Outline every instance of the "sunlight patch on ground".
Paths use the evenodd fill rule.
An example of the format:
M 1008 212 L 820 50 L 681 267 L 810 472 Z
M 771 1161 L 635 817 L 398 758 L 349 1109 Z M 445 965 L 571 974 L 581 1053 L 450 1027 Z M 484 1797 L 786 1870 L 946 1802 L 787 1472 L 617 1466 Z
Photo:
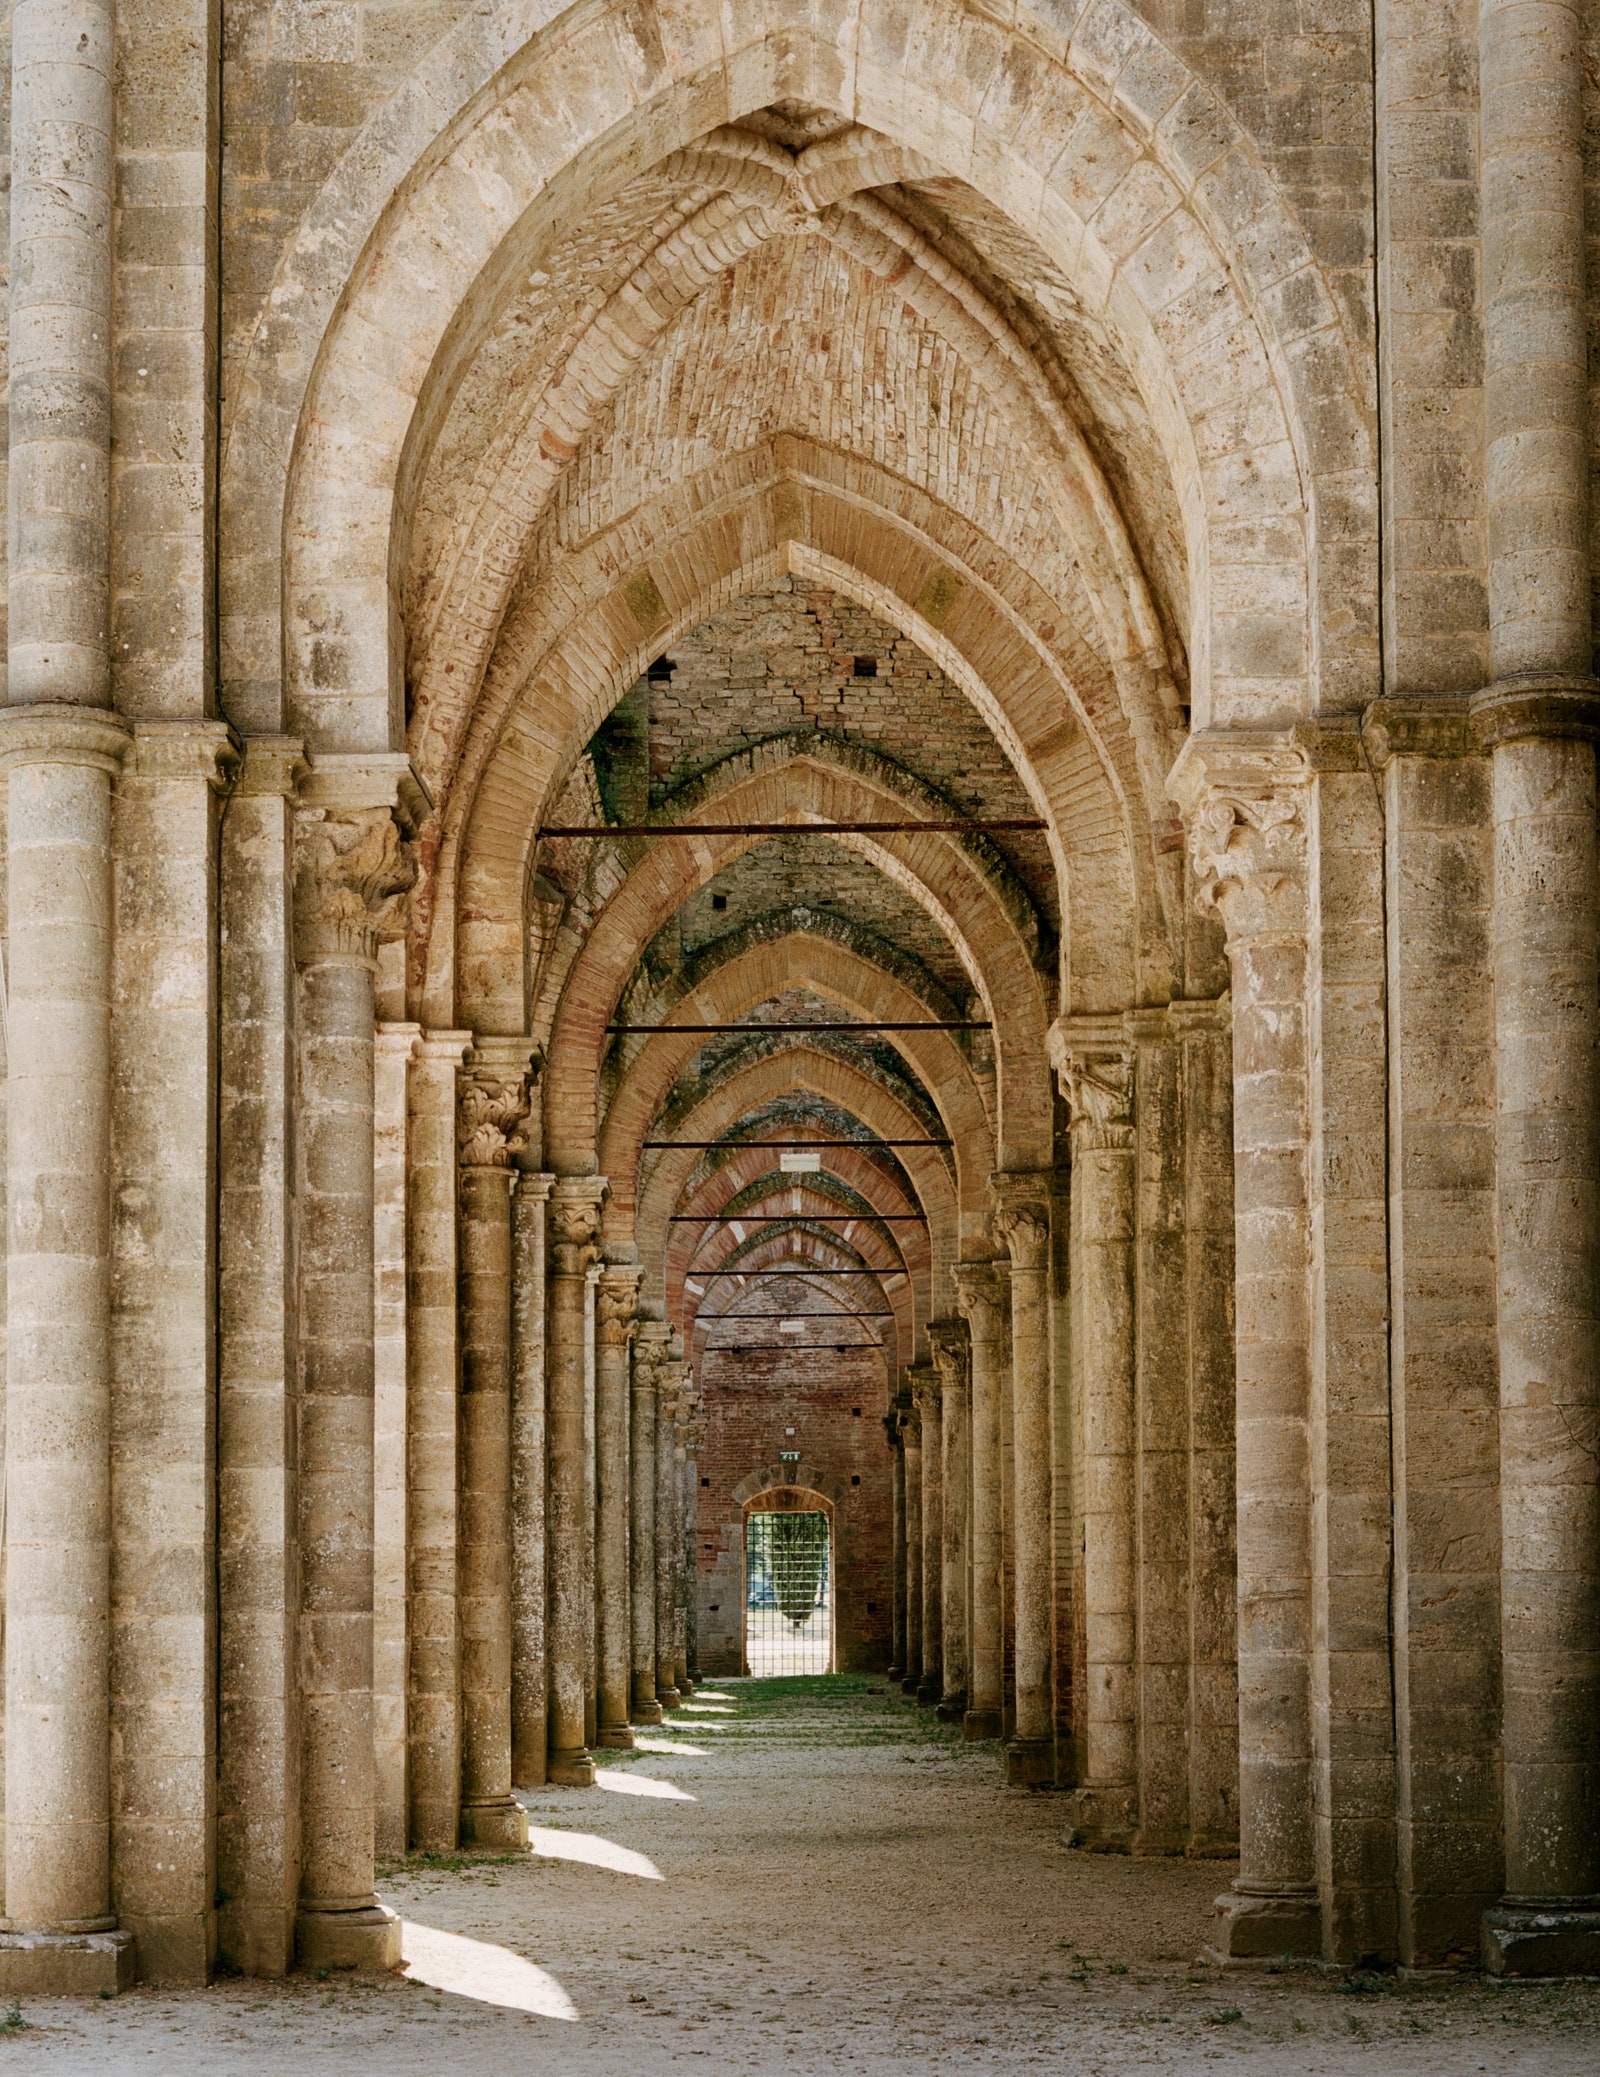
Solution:
M 486 2003 L 565 2021 L 576 2021 L 580 2016 L 570 1997 L 553 1976 L 504 1947 L 406 1920 L 402 1920 L 402 1974 L 436 1989 Z
M 682 1710 L 692 1712 L 702 1712 L 710 1715 L 725 1716 L 733 1714 L 731 1705 L 719 1703 L 702 1703 L 698 1701 L 688 1701 L 677 1706 Z
M 735 1696 L 722 1692 L 703 1688 L 696 1691 L 696 1699 L 709 1702 L 731 1703 L 737 1700 Z
M 698 1799 L 668 1780 L 627 1773 L 615 1768 L 606 1768 L 597 1771 L 596 1786 L 626 1794 L 694 1803 Z
M 599 1836 L 530 1825 L 530 1846 L 535 1855 L 585 1864 L 656 1881 L 665 1880 L 660 1871 L 648 1857 Z
M 698 1756 L 706 1756 L 706 1750 L 684 1742 L 635 1733 L 635 1749 L 643 1752 Z

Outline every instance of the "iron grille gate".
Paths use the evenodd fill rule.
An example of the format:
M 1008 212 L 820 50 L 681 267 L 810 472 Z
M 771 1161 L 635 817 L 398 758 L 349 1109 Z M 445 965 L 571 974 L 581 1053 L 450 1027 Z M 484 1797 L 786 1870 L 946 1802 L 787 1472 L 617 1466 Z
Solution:
M 752 1512 L 746 1522 L 746 1662 L 752 1676 L 827 1674 L 832 1668 L 832 1605 L 829 1521 L 821 1510 L 802 1512 Z

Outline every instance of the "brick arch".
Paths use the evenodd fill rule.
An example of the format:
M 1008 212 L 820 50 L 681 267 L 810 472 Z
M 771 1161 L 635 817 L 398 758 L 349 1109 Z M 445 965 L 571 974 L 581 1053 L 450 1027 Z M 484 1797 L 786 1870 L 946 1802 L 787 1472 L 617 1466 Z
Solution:
M 711 1092 L 680 1123 L 685 1137 L 716 1137 L 771 1096 L 802 1088 L 835 1103 L 884 1138 L 918 1136 L 923 1122 L 880 1086 L 838 1057 L 797 1047 L 750 1065 Z M 664 1302 L 664 1250 L 654 1237 L 664 1232 L 666 1213 L 679 1199 L 701 1155 L 692 1147 L 660 1154 L 640 1185 L 633 1181 L 639 1170 L 616 1143 L 602 1142 L 602 1158 L 614 1192 L 606 1207 L 605 1244 L 614 1253 L 633 1247 L 636 1233 L 647 1301 Z M 963 1164 L 958 1149 L 954 1182 L 936 1149 L 904 1149 L 898 1156 L 928 1217 L 933 1260 L 931 1304 L 942 1311 L 952 1302 L 948 1265 L 959 1256 L 962 1231 L 971 1226 L 973 1248 L 988 1248 L 987 1210 L 981 1161 L 976 1177 L 967 1163 L 966 1217 L 961 1199 Z
M 1170 808 L 1151 819 L 1136 749 L 1110 675 L 1039 589 L 953 516 L 882 470 L 786 437 L 761 453 L 736 457 L 553 568 L 505 630 L 456 782 L 431 843 L 431 884 L 420 905 L 412 968 L 425 1022 L 460 1020 L 482 1030 L 528 1029 L 529 1006 L 520 983 L 533 836 L 545 803 L 614 702 L 673 638 L 735 598 L 791 571 L 830 586 L 902 630 L 975 704 L 1046 821 L 1063 896 L 1062 1000 L 1078 1010 L 1113 1010 L 1174 993 L 1183 938 L 1182 863 Z M 618 568 L 648 572 L 664 616 L 647 630 L 637 619 Z
M 732 1490 L 731 1499 L 747 1512 L 754 1501 L 775 1494 L 793 1492 L 812 1496 L 827 1503 L 832 1508 L 842 1507 L 847 1501 L 848 1489 L 842 1481 L 803 1459 L 799 1463 L 764 1466 L 739 1481 Z
M 1066 38 L 1022 7 L 1005 23 L 940 0 L 836 18 L 841 1 L 770 0 L 762 18 L 706 0 L 618 0 L 559 12 L 544 0 L 488 0 L 443 37 L 335 166 L 280 265 L 242 373 L 223 458 L 224 490 L 246 572 L 285 562 L 282 599 L 262 598 L 231 627 L 244 672 L 287 676 L 289 717 L 317 749 L 385 750 L 398 741 L 391 599 L 397 487 L 408 437 L 432 412 L 425 392 L 475 341 L 474 304 L 493 302 L 514 257 L 525 262 L 551 224 L 620 169 L 779 97 L 821 102 L 930 158 L 1032 234 L 1117 336 L 1168 458 L 1201 595 L 1226 574 L 1231 472 L 1200 464 L 1200 422 L 1272 425 L 1259 451 L 1256 510 L 1309 533 L 1298 554 L 1310 609 L 1310 651 L 1272 692 L 1273 719 L 1309 704 L 1306 666 L 1332 645 L 1316 565 L 1349 548 L 1318 509 L 1371 478 L 1370 433 L 1339 308 L 1276 186 L 1220 102 L 1128 7 L 1105 0 Z M 1212 664 L 1227 678 L 1226 617 L 1209 599 L 1196 616 L 1196 686 L 1202 720 L 1245 718 L 1248 683 L 1213 699 Z M 1201 321 L 1236 332 L 1236 351 L 1185 361 L 1180 351 Z M 1359 590 L 1373 592 L 1372 549 L 1361 543 Z M 1048 165 L 1029 150 L 1049 137 Z M 1340 684 L 1345 704 L 1367 689 Z
M 919 1292 L 913 1279 L 899 1263 L 867 1261 L 865 1249 L 842 1243 L 826 1232 L 799 1227 L 738 1244 L 727 1252 L 741 1274 L 813 1276 L 826 1279 L 840 1271 L 874 1270 L 873 1283 L 853 1273 L 839 1277 L 830 1290 L 836 1298 L 841 1290 L 858 1301 L 864 1288 L 882 1300 L 894 1317 L 897 1348 L 910 1351 L 922 1350 L 929 1313 L 926 1288 Z M 668 1318 L 677 1310 L 686 1343 L 691 1341 L 702 1313 L 719 1315 L 740 1290 L 730 1277 L 719 1278 L 705 1290 L 695 1290 L 696 1274 L 709 1274 L 709 1268 L 686 1275 L 681 1287 L 668 1282 L 665 1297 Z
M 926 1018 L 927 1006 L 900 982 L 842 946 L 798 933 L 754 948 L 725 964 L 680 1002 L 657 1036 L 624 1042 L 638 1047 L 612 1098 L 605 1122 L 617 1115 L 624 1138 L 655 1115 L 666 1092 L 706 1040 L 694 1034 L 674 1035 L 673 1022 L 726 1022 L 795 985 L 813 987 L 857 1017 L 916 1022 Z M 545 1089 L 547 1159 L 559 1174 L 598 1173 L 597 1077 L 608 1011 L 592 1004 L 581 1027 L 575 1017 L 565 1028 L 562 1047 L 552 1047 Z M 885 1036 L 935 1103 L 952 1137 L 968 1135 L 968 1144 L 995 1143 L 993 1125 L 967 1059 L 947 1033 L 916 1031 Z
M 1053 1111 L 1045 1046 L 1049 1012 L 1028 945 L 959 838 L 931 831 L 926 835 L 838 839 L 887 874 L 927 911 L 957 951 L 992 1021 L 999 1084 L 998 1129 L 1004 1165 L 1043 1166 L 1048 1164 Z M 550 1029 L 551 1091 L 560 1116 L 582 1077 L 599 1075 L 605 1028 L 649 943 L 696 889 L 761 840 L 736 837 L 649 842 L 628 878 L 613 892 L 569 975 Z M 737 780 L 717 796 L 715 820 L 882 820 L 886 811 L 904 812 L 901 801 L 872 779 L 805 754 Z M 661 1007 L 667 1023 L 702 994 L 709 974 Z M 923 1002 L 921 1016 L 946 1014 L 946 1006 Z M 820 929 L 806 928 L 805 941 L 825 942 Z

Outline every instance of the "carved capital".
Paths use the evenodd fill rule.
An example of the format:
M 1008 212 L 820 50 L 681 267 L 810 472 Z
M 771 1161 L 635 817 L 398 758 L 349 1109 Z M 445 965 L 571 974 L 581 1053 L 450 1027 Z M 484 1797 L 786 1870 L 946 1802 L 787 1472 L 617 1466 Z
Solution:
M 457 1133 L 459 1161 L 463 1167 L 510 1168 L 512 1155 L 520 1150 L 526 1141 L 518 1129 L 529 1114 L 530 1100 L 526 1076 L 504 1079 L 476 1074 L 463 1077 L 459 1087 Z
M 927 1331 L 929 1341 L 945 1394 L 965 1393 L 970 1381 L 970 1331 L 964 1319 L 944 1319 L 930 1322 Z
M 1123 1050 L 1108 1054 L 1084 1043 L 1065 1020 L 1055 1021 L 1047 1034 L 1047 1053 L 1056 1074 L 1060 1092 L 1070 1107 L 1072 1127 L 1099 1131 L 1128 1126 L 1133 1101 L 1131 1064 Z
M 959 1262 L 951 1272 L 956 1289 L 958 1307 L 966 1320 L 973 1340 L 994 1340 L 1002 1331 L 1007 1290 L 1001 1266 L 992 1260 Z
M 625 1350 L 637 1329 L 637 1299 L 643 1272 L 637 1268 L 611 1265 L 602 1270 L 596 1290 L 596 1336 L 601 1347 Z
M 998 1236 L 1006 1243 L 1014 1269 L 1041 1270 L 1048 1264 L 1050 1235 L 1050 1174 L 1046 1171 L 1000 1173 L 990 1176 L 989 1185 L 993 1204 L 992 1223 Z
M 906 1373 L 914 1404 L 920 1413 L 930 1411 L 937 1413 L 941 1400 L 942 1381 L 939 1369 L 933 1363 L 908 1366 Z
M 550 1195 L 548 1214 L 548 1246 L 553 1271 L 557 1276 L 587 1277 L 597 1259 L 601 1210 L 610 1187 L 603 1177 L 557 1178 Z
M 294 908 L 297 958 L 302 961 L 340 959 L 375 964 L 379 942 L 404 934 L 408 894 L 416 879 L 416 861 L 389 808 L 366 807 L 340 810 L 308 809 L 296 817 Z
M 1194 899 L 1202 913 L 1218 912 L 1230 939 L 1301 927 L 1307 869 L 1303 790 L 1313 775 L 1312 747 L 1295 732 L 1217 730 L 1189 739 L 1168 780 L 1168 791 L 1179 804 L 1186 824 Z

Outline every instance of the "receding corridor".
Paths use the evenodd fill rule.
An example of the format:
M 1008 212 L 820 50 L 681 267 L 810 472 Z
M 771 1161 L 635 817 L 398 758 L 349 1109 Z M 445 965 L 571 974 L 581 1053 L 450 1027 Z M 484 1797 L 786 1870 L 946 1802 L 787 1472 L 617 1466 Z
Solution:
M 530 1793 L 534 1854 L 387 1871 L 380 1889 L 405 1918 L 413 1969 L 478 1988 L 479 1997 L 371 1976 L 298 1976 L 277 1984 L 228 1977 L 181 1994 L 139 1987 L 114 2002 L 24 2000 L 24 2028 L 0 2027 L 5 2069 L 245 2077 L 356 2072 L 455 2076 L 648 2077 L 670 2070 L 971 2074 L 1255 2069 L 1264 2075 L 1570 2077 L 1596 2069 L 1600 1984 L 1495 1986 L 1454 1976 L 1411 1983 L 1311 1969 L 1227 1973 L 1195 1962 L 1195 1928 L 1235 1866 L 1070 1851 L 1061 1841 L 1067 1798 L 1004 1788 L 988 1758 L 875 1681 L 837 1679 L 722 1683 L 704 1690 L 641 1750 L 602 1768 L 597 1789 Z M 535 2013 L 489 2002 L 506 1994 L 543 2007 Z

